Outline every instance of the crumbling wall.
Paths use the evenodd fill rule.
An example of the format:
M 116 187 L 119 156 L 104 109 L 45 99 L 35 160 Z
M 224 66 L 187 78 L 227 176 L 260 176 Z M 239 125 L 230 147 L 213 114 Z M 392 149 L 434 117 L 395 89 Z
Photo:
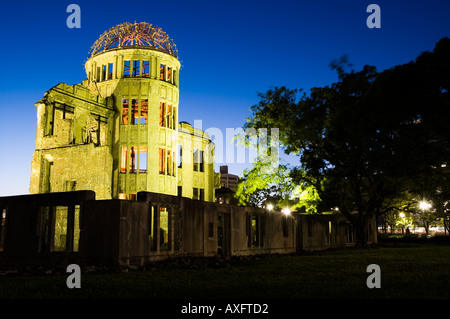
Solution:
M 110 199 L 112 190 L 112 174 L 113 158 L 110 152 L 110 148 L 106 146 L 97 147 L 93 144 L 82 145 L 44 150 L 35 151 L 33 155 L 30 193 L 59 192 L 81 190 L 93 190 L 99 199 Z M 47 168 L 51 165 L 51 169 Z M 44 181 L 48 178 L 48 182 Z
M 78 244 L 79 224 L 76 218 L 80 218 L 79 212 L 83 210 L 83 206 L 86 201 L 95 201 L 95 193 L 91 191 L 43 194 L 25 195 L 5 197 L 0 197 L 0 208 L 5 214 L 6 219 L 4 228 L 5 234 L 4 246 L 0 256 L 0 263 L 14 263 L 24 265 L 32 264 L 59 263 L 76 259 L 79 248 Z M 57 223 L 61 222 L 58 218 L 59 211 L 65 211 L 64 227 L 58 230 Z M 64 237 L 63 242 L 58 242 L 59 236 Z
M 112 150 L 112 120 L 114 113 L 112 100 L 99 97 L 91 94 L 88 89 L 80 85 L 71 86 L 61 83 L 47 91 L 43 99 L 36 103 L 37 113 L 36 146 L 31 165 L 30 194 L 84 190 L 93 190 L 100 199 L 108 199 L 112 197 L 112 174 L 114 160 Z
M 15 257 L 25 260 L 41 258 L 44 262 L 50 257 L 59 262 L 64 262 L 69 256 L 73 261 L 85 264 L 99 264 L 142 265 L 149 261 L 163 260 L 168 258 L 188 256 L 208 257 L 217 255 L 225 257 L 276 253 L 285 254 L 311 250 L 319 250 L 355 245 L 349 240 L 348 223 L 343 215 L 285 215 L 280 212 L 271 212 L 257 208 L 226 205 L 155 193 L 143 192 L 138 193 L 137 200 L 95 200 L 95 193 L 91 191 L 85 192 L 68 192 L 17 196 L 0 198 L 0 210 L 6 214 L 6 235 L 0 256 Z M 370 219 L 366 225 L 372 235 L 376 235 L 375 219 Z M 376 236 L 370 239 L 372 243 L 376 243 Z

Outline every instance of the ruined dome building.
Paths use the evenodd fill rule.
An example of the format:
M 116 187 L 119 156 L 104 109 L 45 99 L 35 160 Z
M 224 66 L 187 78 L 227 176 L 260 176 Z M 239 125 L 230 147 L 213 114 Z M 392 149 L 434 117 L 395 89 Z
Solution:
M 160 28 L 146 22 L 120 24 L 104 32 L 91 48 L 85 67 L 87 78 L 81 84 L 69 85 L 61 83 L 48 90 L 44 97 L 36 103 L 37 117 L 36 147 L 32 158 L 30 194 L 87 190 L 95 191 L 97 199 L 135 199 L 138 192 L 143 191 L 180 196 L 207 201 L 214 201 L 214 190 L 219 187 L 219 174 L 214 172 L 214 145 L 207 134 L 178 119 L 180 62 L 174 41 Z

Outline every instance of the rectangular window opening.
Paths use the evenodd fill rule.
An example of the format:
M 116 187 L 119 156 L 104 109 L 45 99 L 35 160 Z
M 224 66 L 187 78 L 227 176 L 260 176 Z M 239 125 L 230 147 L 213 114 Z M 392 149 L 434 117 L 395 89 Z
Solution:
M 55 108 L 56 108 L 62 111 L 62 119 L 69 119 L 73 120 L 74 118 L 74 107 L 67 105 L 65 103 L 58 105 L 59 104 L 55 104 Z
M 55 217 L 54 240 L 53 251 L 58 252 L 62 252 L 66 251 L 67 229 L 68 211 L 68 207 L 64 206 L 56 206 Z
M 147 147 L 145 146 L 141 146 L 140 149 L 139 154 L 140 152 L 139 159 L 139 172 L 142 173 L 147 173 Z
M 136 173 L 137 171 L 137 147 L 135 146 L 131 146 L 130 149 L 130 173 Z
M 165 126 L 169 128 L 173 129 L 173 123 L 172 110 L 172 106 L 169 104 L 167 104 L 166 112 L 165 117 Z
M 162 208 L 161 206 L 160 211 L 160 250 L 162 251 L 169 250 L 169 233 L 170 235 L 169 228 L 169 212 L 167 208 Z
M 167 167 L 166 168 L 167 175 L 174 175 L 173 172 L 173 163 L 172 152 L 171 150 L 167 150 L 167 156 L 166 163 Z
M 53 162 L 47 161 L 49 160 L 44 159 L 42 165 L 43 163 L 43 168 L 44 172 L 43 173 L 44 181 L 42 186 L 43 190 L 43 193 L 49 193 L 51 192 L 52 184 L 52 176 Z
M 54 132 L 55 111 L 55 106 L 53 103 L 46 106 L 46 117 L 47 121 L 46 126 L 46 130 L 45 135 L 48 136 L 52 136 Z
M 51 207 L 45 206 L 43 208 L 42 206 L 39 215 L 39 219 L 38 223 L 39 227 L 39 252 L 48 252 L 50 243 L 49 239 L 49 235 L 50 213 Z
M 65 183 L 64 188 L 65 186 L 65 192 L 71 192 L 76 191 L 76 181 L 74 180 L 66 180 Z
M 107 136 L 106 137 L 108 118 L 101 115 L 92 113 L 91 114 L 94 118 L 96 122 L 96 124 L 94 128 L 93 126 L 90 132 L 91 136 L 92 143 L 93 142 L 97 146 L 103 145 L 106 144 Z
M 203 151 L 202 151 L 198 149 L 194 149 L 193 152 L 193 170 L 196 171 L 202 172 L 204 171 L 203 162 Z
M 198 171 L 198 149 L 193 149 L 193 171 Z
M 159 148 L 159 174 L 165 174 L 165 149 L 161 148 Z
M 120 173 L 126 173 L 127 169 L 127 148 L 126 146 L 121 148 L 121 160 Z
M 109 80 L 113 78 L 113 63 L 109 63 L 108 66 L 108 74 L 107 79 Z
M 157 250 L 155 237 L 156 229 L 156 217 L 157 207 L 153 206 L 149 206 L 148 216 L 148 229 L 149 243 L 150 251 L 155 251 Z
M 165 66 L 164 64 L 160 64 L 160 80 L 165 80 Z
M 78 252 L 79 248 L 80 228 L 80 205 L 75 205 L 74 216 L 74 224 L 73 243 L 73 250 L 74 252 Z
M 178 145 L 177 160 L 177 166 L 178 168 L 182 168 L 182 145 Z
M 102 81 L 106 80 L 107 70 L 107 65 L 103 65 L 102 68 L 102 72 L 101 79 Z
M 259 221 L 257 216 L 251 216 L 251 234 L 252 240 L 251 238 L 252 246 L 256 247 L 259 246 Z
M 167 76 L 166 80 L 169 82 L 172 82 L 172 69 L 171 67 L 167 67 Z
M 138 124 L 139 118 L 139 100 L 137 99 L 132 99 L 131 110 L 131 124 L 134 125 Z
M 161 127 L 165 127 L 166 126 L 165 123 L 165 104 L 164 102 L 160 102 L 160 121 L 159 119 L 160 125 Z
M 142 99 L 141 102 L 141 111 L 140 120 L 140 124 L 144 125 L 148 124 L 148 99 Z
M 195 200 L 199 200 L 199 189 L 197 188 L 193 188 L 193 199 Z
M 135 77 L 139 76 L 140 72 L 140 60 L 133 60 L 133 65 L 132 76 Z
M 150 67 L 150 61 L 146 60 L 142 61 L 142 76 L 145 77 L 149 77 Z
M 124 125 L 127 125 L 128 123 L 129 105 L 129 100 L 127 99 L 123 99 L 122 106 L 122 122 L 120 122 Z
M 199 199 L 203 201 L 205 200 L 205 192 L 203 188 L 200 188 L 199 191 Z
M 172 124 L 172 129 L 176 129 L 177 128 L 176 125 L 177 124 L 176 119 L 177 109 L 176 107 L 172 107 L 172 112 L 171 116 Z
M 130 77 L 130 62 L 129 60 L 125 60 L 124 63 L 124 72 L 123 76 L 126 77 Z
M 245 216 L 245 227 L 247 239 L 247 247 L 251 247 L 252 245 L 252 224 L 251 215 L 247 214 Z

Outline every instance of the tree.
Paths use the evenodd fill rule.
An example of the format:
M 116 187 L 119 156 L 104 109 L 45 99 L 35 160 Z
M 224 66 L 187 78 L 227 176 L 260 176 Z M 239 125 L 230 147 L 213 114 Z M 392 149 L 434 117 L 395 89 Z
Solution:
M 405 191 L 414 189 L 414 185 L 432 175 L 441 175 L 441 171 L 436 169 L 449 158 L 450 142 L 450 126 L 446 123 L 450 117 L 450 101 L 448 93 L 450 82 L 450 40 L 445 38 L 438 42 L 433 53 L 425 52 L 413 62 L 391 68 L 380 73 L 372 66 L 364 66 L 361 71 L 345 71 L 345 59 L 334 63 L 333 67 L 338 71 L 339 81 L 329 86 L 315 88 L 307 95 L 300 90 L 291 90 L 285 87 L 276 87 L 259 96 L 261 101 L 252 107 L 253 115 L 244 125 L 244 129 L 280 128 L 279 137 L 285 153 L 299 155 L 299 165 L 290 176 L 295 184 L 311 186 L 321 199 L 316 208 L 323 211 L 336 206 L 355 226 L 358 245 L 365 246 L 365 221 L 375 214 L 380 214 L 387 199 L 398 197 Z
M 270 169 L 266 169 L 268 165 L 261 161 L 256 160 L 252 168 L 244 171 L 244 177 L 241 182 L 237 185 L 235 196 L 239 201 L 239 205 L 245 205 L 259 207 L 267 207 L 268 204 L 272 204 L 276 209 L 280 209 L 286 205 L 292 205 L 291 198 L 295 187 L 289 174 L 290 171 L 287 165 L 279 165 L 278 167 Z
M 403 236 L 404 234 L 405 236 L 405 229 L 406 231 L 406 235 L 410 234 L 409 233 L 409 228 L 413 226 L 413 218 L 409 216 L 402 216 L 404 215 L 403 213 L 401 217 L 400 215 L 396 220 L 396 226 L 401 228 Z
M 244 176 L 239 183 L 236 188 L 235 196 L 238 200 L 240 205 L 245 205 L 259 207 L 267 207 L 270 203 L 276 211 L 288 207 L 293 210 L 300 209 L 308 213 L 318 213 L 317 209 L 320 202 L 320 197 L 315 187 L 308 183 L 294 183 L 294 179 L 299 181 L 298 174 L 305 174 L 297 169 L 292 168 L 287 165 L 280 165 L 274 169 L 272 166 L 272 171 L 267 167 L 272 165 L 269 163 L 256 160 L 252 168 L 244 171 Z
M 377 175 L 368 176 L 368 158 L 367 149 L 375 146 L 367 144 L 368 129 L 370 120 L 360 121 L 367 113 L 357 104 L 370 86 L 376 75 L 374 67 L 366 67 L 359 73 L 340 74 L 340 81 L 329 87 L 312 89 L 310 96 L 304 95 L 298 100 L 296 95 L 297 91 L 284 88 L 276 88 L 261 96 L 261 102 L 252 108 L 255 116 L 246 123 L 246 128 L 277 127 L 285 127 L 285 130 L 280 130 L 280 139 L 288 153 L 293 152 L 299 154 L 303 176 L 298 176 L 297 183 L 308 183 L 315 188 L 321 199 L 321 208 L 339 206 L 340 211 L 344 214 L 355 224 L 358 238 L 363 242 L 364 234 L 364 221 L 373 210 L 369 209 L 368 205 L 372 205 L 377 198 L 368 192 L 370 187 L 375 191 Z M 357 216 L 352 213 L 355 209 L 359 212 Z
M 384 232 L 387 232 L 387 227 L 388 225 L 392 233 L 395 228 L 396 229 L 398 216 L 402 213 L 414 214 L 415 210 L 414 209 L 417 205 L 417 201 L 414 194 L 409 191 L 404 191 L 404 192 L 397 194 L 393 197 L 387 197 L 385 198 L 378 214 L 381 218 L 383 222 L 383 228 Z

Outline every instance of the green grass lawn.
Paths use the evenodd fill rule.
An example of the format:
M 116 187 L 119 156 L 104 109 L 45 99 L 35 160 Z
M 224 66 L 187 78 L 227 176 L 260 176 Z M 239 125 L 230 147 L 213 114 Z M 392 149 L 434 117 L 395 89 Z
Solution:
M 15 298 L 42 299 L 78 298 L 165 299 L 243 299 L 247 300 L 288 299 L 332 299 L 341 298 L 364 299 L 381 298 L 385 299 L 420 298 L 450 298 L 450 246 L 442 244 L 403 244 L 394 246 L 390 244 L 383 247 L 366 249 L 348 249 L 328 251 L 315 254 L 296 256 L 282 256 L 243 260 L 233 259 L 220 267 L 207 267 L 196 269 L 170 267 L 166 269 L 160 267 L 148 268 L 144 271 L 130 271 L 126 273 L 112 273 L 98 272 L 81 274 L 81 289 L 69 289 L 66 285 L 67 274 L 34 276 L 0 276 L 0 299 Z M 378 264 L 381 270 L 381 288 L 368 289 L 365 281 L 369 275 L 366 271 L 368 264 Z

